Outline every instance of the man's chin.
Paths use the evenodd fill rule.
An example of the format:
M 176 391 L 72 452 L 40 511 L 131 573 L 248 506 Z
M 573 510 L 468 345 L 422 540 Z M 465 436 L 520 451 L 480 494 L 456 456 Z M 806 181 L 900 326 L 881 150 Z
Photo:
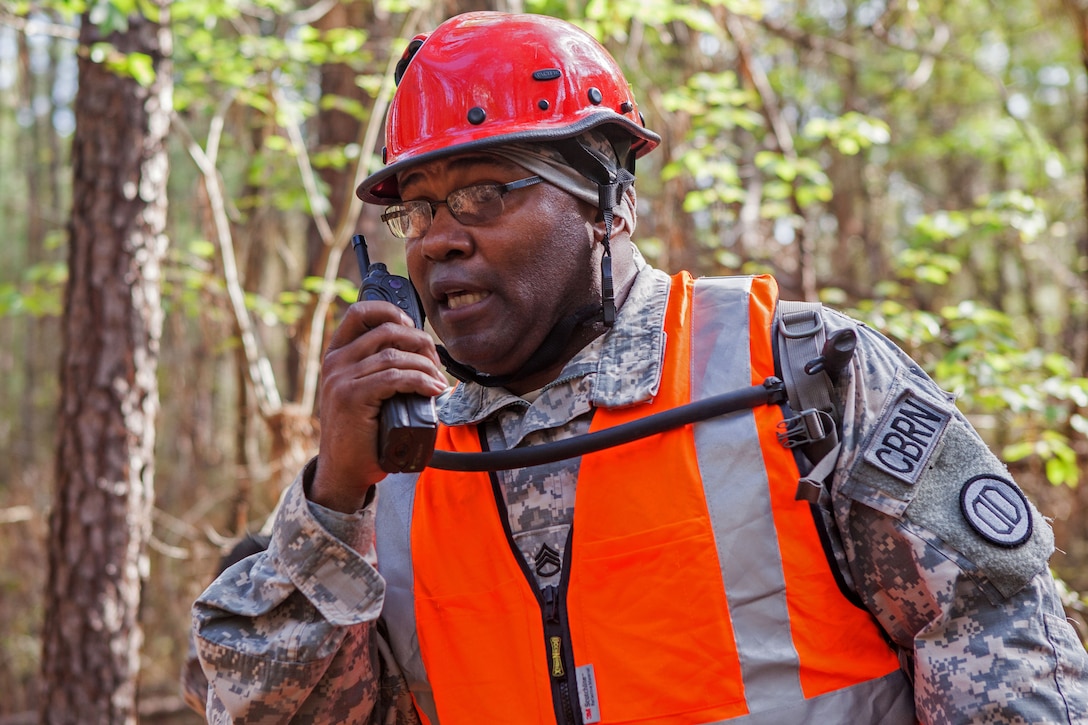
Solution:
M 519 368 L 512 364 L 509 356 L 500 356 L 495 354 L 493 349 L 484 351 L 475 346 L 450 344 L 445 345 L 449 355 L 460 364 L 467 366 L 479 373 L 491 376 L 504 376 L 515 372 Z

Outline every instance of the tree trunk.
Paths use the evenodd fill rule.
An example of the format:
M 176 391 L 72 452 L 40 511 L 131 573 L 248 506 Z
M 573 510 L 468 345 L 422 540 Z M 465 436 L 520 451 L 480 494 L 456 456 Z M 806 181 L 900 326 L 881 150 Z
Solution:
M 52 723 L 134 723 L 142 632 L 138 620 L 141 584 L 146 576 L 153 496 L 155 421 L 159 406 L 156 378 L 161 330 L 160 263 L 165 251 L 167 156 L 164 143 L 169 124 L 170 38 L 165 26 L 142 17 L 129 17 L 128 27 L 105 35 L 84 15 L 79 44 L 84 51 L 105 40 L 120 52 L 150 55 L 156 75 L 149 88 L 114 73 L 81 53 L 73 148 L 73 208 L 69 228 L 69 275 L 64 315 L 55 502 L 50 518 L 49 563 L 42 659 L 42 721 Z

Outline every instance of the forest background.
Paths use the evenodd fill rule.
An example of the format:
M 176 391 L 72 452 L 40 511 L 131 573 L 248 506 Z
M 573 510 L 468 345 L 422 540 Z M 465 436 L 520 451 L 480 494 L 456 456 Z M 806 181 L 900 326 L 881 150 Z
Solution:
M 176 686 L 186 650 L 189 605 L 213 576 L 218 558 L 241 536 L 262 526 L 281 490 L 316 448 L 316 385 L 321 350 L 360 280 L 348 248 L 351 233 L 366 233 L 374 257 L 403 272 L 401 246 L 351 193 L 359 180 L 381 164 L 381 125 L 392 87 L 392 68 L 409 39 L 459 12 L 484 9 L 542 13 L 570 19 L 600 38 L 624 67 L 648 126 L 663 136 L 661 148 L 640 162 L 638 244 L 651 263 L 671 272 L 684 268 L 703 274 L 775 273 L 786 297 L 824 300 L 887 333 L 947 389 L 1054 523 L 1059 550 L 1051 565 L 1067 585 L 1067 610 L 1082 626 L 1088 580 L 1088 486 L 1079 486 L 1088 453 L 1088 196 L 1085 144 L 1088 137 L 1088 0 L 596 0 L 422 1 L 414 0 L 4 0 L 0 6 L 0 372 L 0 684 L 0 722 L 29 722 L 52 709 L 52 722 L 79 722 L 107 692 L 107 722 L 185 717 Z M 111 378 L 95 362 L 114 355 L 130 377 Z M 92 399 L 119 417 L 86 418 Z M 122 319 L 110 312 L 120 299 L 136 313 Z M 121 388 L 143 391 L 135 406 L 118 395 Z M 106 257 L 121 265 L 111 274 L 95 263 Z

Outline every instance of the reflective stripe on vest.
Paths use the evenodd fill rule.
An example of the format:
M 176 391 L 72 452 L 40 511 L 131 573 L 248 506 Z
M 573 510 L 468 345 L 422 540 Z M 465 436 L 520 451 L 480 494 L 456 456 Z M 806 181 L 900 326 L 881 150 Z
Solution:
M 821 721 L 911 723 L 910 692 L 898 671 L 898 662 L 868 615 L 850 604 L 837 588 L 807 505 L 793 500 L 798 474 L 792 454 L 778 444 L 774 431 L 783 414 L 777 407 L 763 407 L 690 426 L 583 457 L 577 486 L 566 608 L 573 658 L 565 667 L 593 666 L 601 722 L 647 723 L 802 722 L 818 714 Z M 488 475 L 428 470 L 421 474 L 409 505 L 412 588 L 386 607 L 414 604 L 418 639 L 441 725 L 488 722 L 555 723 L 550 667 L 556 663 L 545 643 L 541 601 L 510 544 Z M 595 412 L 592 429 L 599 429 L 763 380 L 774 371 L 770 329 L 778 289 L 769 277 L 694 281 L 684 273 L 673 278 L 666 320 L 668 343 L 659 395 L 649 404 Z M 474 427 L 441 428 L 438 446 L 448 450 L 480 450 Z M 397 631 L 394 644 L 412 639 Z

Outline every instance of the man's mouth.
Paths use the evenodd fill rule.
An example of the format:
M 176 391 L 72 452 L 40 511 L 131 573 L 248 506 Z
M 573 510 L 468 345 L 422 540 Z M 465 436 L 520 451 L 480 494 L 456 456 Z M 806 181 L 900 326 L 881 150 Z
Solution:
M 450 310 L 454 310 L 482 301 L 488 294 L 480 292 L 455 292 L 448 295 L 446 299 L 446 305 Z

